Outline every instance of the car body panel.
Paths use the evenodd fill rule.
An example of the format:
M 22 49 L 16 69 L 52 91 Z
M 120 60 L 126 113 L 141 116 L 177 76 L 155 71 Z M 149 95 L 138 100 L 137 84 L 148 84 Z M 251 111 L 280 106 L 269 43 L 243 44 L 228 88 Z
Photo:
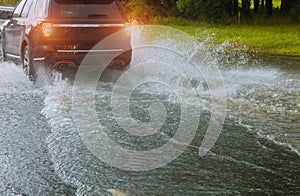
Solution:
M 78 17 L 74 10 L 81 6 L 82 9 L 92 9 L 93 4 L 85 5 L 85 3 L 91 3 L 95 0 L 79 1 L 81 5 L 69 5 L 64 3 L 69 2 L 75 2 L 77 1 L 55 0 L 22 0 L 15 9 L 11 18 L 5 24 L 2 31 L 3 41 L 3 48 L 6 56 L 21 59 L 22 55 L 22 49 L 25 45 L 29 45 L 33 60 L 42 61 L 51 67 L 55 65 L 62 60 L 72 60 L 74 64 L 78 67 L 87 53 L 94 53 L 101 56 L 112 56 L 118 54 L 118 58 L 123 58 L 123 60 L 127 66 L 131 60 L 131 31 L 127 29 L 126 21 L 118 9 L 118 5 L 112 0 L 106 0 L 104 5 L 97 5 L 98 7 L 105 6 L 105 13 L 115 17 L 107 17 L 96 12 L 98 9 L 92 13 L 86 11 Z M 94 48 L 96 44 L 104 40 L 111 35 L 118 34 L 109 44 L 105 44 L 104 48 Z M 67 17 L 58 17 L 54 15 L 53 4 L 56 10 L 60 9 L 63 14 L 67 13 Z M 58 7 L 58 2 L 63 2 L 62 8 Z M 126 54 L 120 55 L 122 52 L 126 52 Z M 19 8 L 25 5 L 24 9 Z

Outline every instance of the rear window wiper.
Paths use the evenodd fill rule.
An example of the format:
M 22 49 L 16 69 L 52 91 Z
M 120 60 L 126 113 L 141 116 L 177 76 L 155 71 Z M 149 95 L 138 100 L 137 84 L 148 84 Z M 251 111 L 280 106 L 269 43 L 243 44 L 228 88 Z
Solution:
M 87 16 L 90 18 L 96 18 L 105 17 L 108 15 L 102 14 L 91 14 Z

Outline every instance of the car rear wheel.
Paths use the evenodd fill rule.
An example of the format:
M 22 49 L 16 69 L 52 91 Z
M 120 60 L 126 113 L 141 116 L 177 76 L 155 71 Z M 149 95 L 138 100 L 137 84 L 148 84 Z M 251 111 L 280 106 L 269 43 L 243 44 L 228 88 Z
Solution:
M 23 50 L 22 61 L 23 68 L 24 72 L 29 78 L 32 82 L 33 81 L 36 79 L 36 74 L 35 72 L 33 63 L 31 55 L 30 49 L 28 45 L 26 45 Z

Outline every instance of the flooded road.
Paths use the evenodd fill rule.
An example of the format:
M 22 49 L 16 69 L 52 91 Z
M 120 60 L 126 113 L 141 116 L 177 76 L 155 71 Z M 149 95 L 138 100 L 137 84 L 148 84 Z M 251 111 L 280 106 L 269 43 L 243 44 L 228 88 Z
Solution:
M 58 79 L 51 84 L 34 85 L 28 81 L 19 67 L 12 63 L 0 63 L 0 97 L 1 101 L 0 130 L 1 147 L 0 162 L 1 169 L 0 188 L 0 195 L 111 195 L 110 190 L 119 190 L 129 195 L 201 195 L 232 194 L 236 195 L 253 194 L 279 194 L 300 195 L 300 153 L 300 71 L 299 62 L 295 61 L 256 57 L 243 54 L 229 54 L 221 48 L 213 51 L 203 51 L 203 56 L 208 57 L 206 62 L 214 64 L 219 68 L 222 75 L 227 96 L 226 100 L 227 106 L 225 120 L 221 134 L 212 149 L 203 157 L 199 157 L 199 149 L 209 125 L 212 113 L 211 98 L 206 80 L 195 74 L 193 70 L 187 69 L 189 63 L 167 48 L 176 45 L 172 40 L 157 40 L 138 32 L 138 42 L 147 40 L 147 45 L 162 45 L 166 48 L 139 48 L 134 51 L 133 66 L 142 62 L 160 62 L 167 63 L 189 74 L 190 78 L 181 81 L 173 80 L 185 93 L 184 99 L 194 107 L 200 108 L 201 113 L 196 134 L 190 144 L 173 141 L 174 147 L 186 146 L 186 150 L 172 162 L 154 170 L 146 171 L 128 171 L 114 167 L 98 159 L 88 148 L 78 133 L 72 107 L 73 85 L 70 81 Z M 107 135 L 118 145 L 131 150 L 146 151 L 164 145 L 173 138 L 179 126 L 182 111 L 181 100 L 168 86 L 157 83 L 140 84 L 131 92 L 129 109 L 131 117 L 142 123 L 151 122 L 151 112 L 149 108 L 154 103 L 161 103 L 167 114 L 166 120 L 161 129 L 154 134 L 143 137 L 134 136 L 120 128 L 116 119 L 113 110 L 121 111 L 121 105 L 113 106 L 111 100 L 115 86 L 113 81 L 98 82 L 95 94 L 95 108 L 99 122 Z M 124 74 L 115 71 L 105 76 L 109 78 Z M 83 107 L 81 113 L 88 113 L 87 109 Z M 190 90 L 198 93 L 195 98 Z M 111 153 L 109 148 L 100 150 Z M 155 157 L 148 157 L 148 162 L 152 161 Z M 82 97 L 83 104 L 88 100 Z M 188 113 L 188 118 L 193 119 L 192 115 Z M 182 45 L 177 49 L 183 51 Z
M 44 100 L 47 92 L 42 89 L 37 89 L 32 85 L 19 67 L 12 63 L 1 63 L 0 68 L 0 93 L 0 104 L 1 108 L 0 123 L 0 149 L 1 147 L 0 162 L 1 173 L 0 182 L 0 195 L 64 195 L 68 193 L 72 193 L 72 189 L 63 183 L 55 173 L 49 157 L 46 139 L 50 132 L 46 119 L 40 113 L 44 106 Z

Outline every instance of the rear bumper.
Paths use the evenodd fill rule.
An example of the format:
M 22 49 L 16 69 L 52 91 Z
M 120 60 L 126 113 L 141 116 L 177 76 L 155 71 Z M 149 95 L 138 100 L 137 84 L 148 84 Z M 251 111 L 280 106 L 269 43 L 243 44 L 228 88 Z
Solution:
M 131 47 L 128 49 L 124 49 L 118 48 L 114 49 L 92 50 L 55 50 L 50 46 L 42 46 L 34 48 L 33 53 L 33 60 L 37 62 L 41 62 L 48 65 L 49 68 L 54 69 L 60 71 L 64 71 L 67 69 L 76 71 L 82 63 L 84 59 L 88 56 L 89 63 L 94 63 L 100 66 L 109 66 L 113 68 L 118 68 L 125 67 L 129 65 L 131 61 L 132 51 Z

